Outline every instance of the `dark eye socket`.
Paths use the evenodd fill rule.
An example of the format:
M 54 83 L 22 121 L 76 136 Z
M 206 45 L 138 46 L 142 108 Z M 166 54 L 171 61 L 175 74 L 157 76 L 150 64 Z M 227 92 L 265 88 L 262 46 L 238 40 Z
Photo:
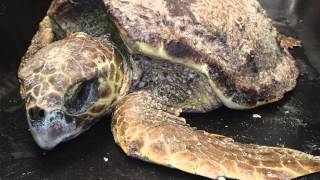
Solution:
M 98 79 L 94 79 L 92 80 L 88 80 L 76 85 L 75 86 L 75 87 L 70 88 L 68 93 L 66 94 L 65 101 L 65 106 L 68 113 L 73 114 L 80 114 L 84 112 L 92 105 L 97 101 L 98 95 L 98 91 L 99 83 Z

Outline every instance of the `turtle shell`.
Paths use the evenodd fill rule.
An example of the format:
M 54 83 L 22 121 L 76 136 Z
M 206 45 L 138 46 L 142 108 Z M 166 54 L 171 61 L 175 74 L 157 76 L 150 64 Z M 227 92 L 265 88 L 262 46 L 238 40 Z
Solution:
M 287 50 L 281 47 L 277 30 L 273 27 L 272 23 L 257 0 L 235 0 L 231 1 L 219 0 L 110 0 L 104 0 L 108 14 L 116 25 L 125 43 L 132 52 L 156 57 L 176 63 L 184 64 L 197 70 L 205 75 L 219 98 L 227 107 L 238 109 L 246 109 L 276 101 L 282 98 L 284 94 L 294 88 L 299 73 L 294 60 Z

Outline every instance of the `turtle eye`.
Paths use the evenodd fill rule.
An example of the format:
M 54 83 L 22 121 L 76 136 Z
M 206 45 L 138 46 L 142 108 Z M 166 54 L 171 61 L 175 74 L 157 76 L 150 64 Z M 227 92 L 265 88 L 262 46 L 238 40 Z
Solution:
M 83 82 L 78 83 L 72 87 L 68 90 L 65 96 L 65 106 L 66 110 L 69 114 L 78 115 L 82 113 L 83 113 L 97 101 L 98 95 L 99 82 L 97 78 L 92 80 L 88 80 Z

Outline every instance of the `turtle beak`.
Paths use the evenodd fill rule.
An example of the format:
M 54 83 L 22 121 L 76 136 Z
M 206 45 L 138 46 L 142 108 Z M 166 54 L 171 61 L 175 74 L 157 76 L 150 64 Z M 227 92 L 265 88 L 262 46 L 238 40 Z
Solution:
M 38 145 L 43 149 L 47 150 L 51 150 L 61 142 L 71 139 L 77 135 L 76 130 L 76 123 L 74 122 L 67 121 L 64 111 L 58 109 L 53 111 L 47 112 L 39 108 L 33 108 L 28 111 L 27 115 L 29 127 L 33 137 Z

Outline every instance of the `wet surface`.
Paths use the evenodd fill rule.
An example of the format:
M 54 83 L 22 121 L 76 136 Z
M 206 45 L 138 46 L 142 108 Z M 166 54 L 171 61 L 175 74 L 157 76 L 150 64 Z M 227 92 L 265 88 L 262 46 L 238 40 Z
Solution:
M 38 148 L 34 142 L 28 130 L 24 109 L 18 93 L 18 83 L 16 77 L 16 73 L 19 62 L 37 28 L 38 23 L 44 15 L 50 3 L 50 0 L 1 0 L 0 5 L 0 38 L 1 42 L 0 55 L 1 62 L 0 71 L 1 82 L 0 89 L 0 179 L 155 179 L 205 179 L 200 177 L 194 176 L 175 170 L 139 161 L 125 156 L 119 147 L 114 143 L 110 129 L 110 117 L 105 117 L 90 130 L 74 140 L 60 145 L 53 151 L 45 152 Z M 275 21 L 276 26 L 285 34 L 297 37 L 304 42 L 304 47 L 293 51 L 300 67 L 301 75 L 297 88 L 286 96 L 282 101 L 249 111 L 235 111 L 224 108 L 205 114 L 191 114 L 185 115 L 191 124 L 205 130 L 226 135 L 242 142 L 293 148 L 315 155 L 320 155 L 320 81 L 319 77 L 320 65 L 320 25 L 319 16 L 320 0 L 260 0 L 268 13 Z M 305 180 L 320 179 L 320 175 L 315 174 L 301 179 Z M 254 114 L 259 115 L 263 118 L 253 118 Z

